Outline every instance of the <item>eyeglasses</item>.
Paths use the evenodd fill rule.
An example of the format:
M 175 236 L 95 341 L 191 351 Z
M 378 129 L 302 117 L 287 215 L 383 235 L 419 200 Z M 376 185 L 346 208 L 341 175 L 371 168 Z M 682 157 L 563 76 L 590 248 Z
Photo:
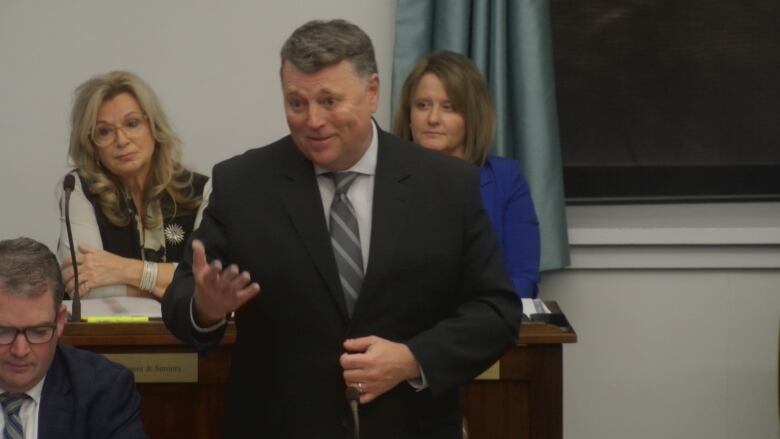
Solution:
M 114 125 L 106 123 L 100 123 L 95 126 L 90 136 L 91 140 L 99 147 L 105 147 L 113 144 L 117 138 L 117 130 L 121 129 L 127 137 L 135 138 L 143 134 L 147 127 L 148 116 L 136 113 L 131 113 L 122 121 L 121 125 Z
M 14 343 L 18 335 L 22 333 L 30 344 L 41 344 L 49 342 L 53 337 L 56 327 L 57 326 L 54 324 L 23 328 L 7 327 L 0 327 L 0 345 L 9 345 Z

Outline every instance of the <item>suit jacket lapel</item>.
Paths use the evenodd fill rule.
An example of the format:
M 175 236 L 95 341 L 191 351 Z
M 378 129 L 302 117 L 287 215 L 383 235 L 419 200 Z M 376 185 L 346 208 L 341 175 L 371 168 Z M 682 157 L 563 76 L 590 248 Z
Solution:
M 72 429 L 73 423 L 74 407 L 68 375 L 64 369 L 58 348 L 46 377 L 41 396 L 41 406 L 39 411 L 38 434 L 38 439 L 56 439 L 70 437 L 74 437 Z
M 371 238 L 368 265 L 361 292 L 356 304 L 355 315 L 359 312 L 361 305 L 371 301 L 371 297 L 377 291 L 381 281 L 386 277 L 400 232 L 405 228 L 408 217 L 410 192 L 408 182 L 411 176 L 408 164 L 402 157 L 396 145 L 396 140 L 388 134 L 379 130 L 379 146 L 374 188 Z
M 312 164 L 301 156 L 301 161 L 287 168 L 282 171 L 281 194 L 285 206 L 300 237 L 328 287 L 329 292 L 336 304 L 344 319 L 348 321 L 348 314 L 344 297 L 338 275 L 338 271 L 330 242 L 330 238 L 322 211 L 322 203 Z M 291 148 L 296 148 L 291 143 Z

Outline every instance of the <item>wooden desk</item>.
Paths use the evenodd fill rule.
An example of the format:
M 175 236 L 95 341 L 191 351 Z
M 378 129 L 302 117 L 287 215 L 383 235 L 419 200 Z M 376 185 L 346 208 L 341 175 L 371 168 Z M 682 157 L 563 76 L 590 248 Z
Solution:
M 461 388 L 461 403 L 470 439 L 539 438 L 563 439 L 563 396 L 562 343 L 576 343 L 577 335 L 555 302 L 546 302 L 552 312 L 560 314 L 565 327 L 539 322 L 523 322 L 517 344 L 500 359 L 500 378 L 496 380 L 476 380 Z
M 464 386 L 461 392 L 461 400 L 471 439 L 532 438 L 562 438 L 562 343 L 576 343 L 576 334 L 571 327 L 565 328 L 543 323 L 528 322 L 522 324 L 517 346 L 505 354 L 500 363 L 500 378 L 496 380 L 479 380 Z M 138 383 L 142 399 L 141 414 L 145 429 L 152 439 L 182 437 L 197 439 L 210 439 L 220 437 L 225 385 L 228 381 L 232 347 L 236 339 L 235 328 L 231 323 L 219 348 L 198 359 L 198 383 Z M 192 349 L 184 345 L 169 333 L 161 320 L 143 324 L 102 324 L 68 323 L 60 341 L 99 353 L 193 353 Z M 547 303 L 554 312 L 561 312 L 555 303 Z
M 219 438 L 224 411 L 223 402 L 225 385 L 228 381 L 232 349 L 236 336 L 234 326 L 231 322 L 219 347 L 198 359 L 198 383 L 137 383 L 142 398 L 141 415 L 145 430 L 151 439 L 176 438 L 208 439 Z M 104 354 L 121 353 L 194 353 L 194 350 L 180 342 L 169 332 L 162 321 L 155 320 L 148 323 L 106 324 L 68 323 L 60 342 L 77 346 L 81 348 Z

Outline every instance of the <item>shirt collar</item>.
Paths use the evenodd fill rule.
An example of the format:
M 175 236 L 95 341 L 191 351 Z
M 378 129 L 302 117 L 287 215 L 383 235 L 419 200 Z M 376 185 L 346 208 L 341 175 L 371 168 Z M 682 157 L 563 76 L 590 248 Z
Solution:
M 372 138 L 368 148 L 358 162 L 350 168 L 344 171 L 345 172 L 349 171 L 365 175 L 374 175 L 376 171 L 378 152 L 378 130 L 375 122 L 372 119 Z M 316 175 L 321 175 L 330 172 L 332 172 L 317 165 L 314 165 Z
M 41 400 L 42 390 L 46 377 L 45 375 L 37 384 L 24 393 L 33 400 L 36 404 L 40 404 Z M 0 388 L 0 394 L 6 393 L 5 389 Z
M 35 403 L 40 404 L 41 400 L 42 390 L 46 377 L 45 375 L 44 378 L 39 381 L 36 385 L 26 392 L 29 397 L 35 401 Z

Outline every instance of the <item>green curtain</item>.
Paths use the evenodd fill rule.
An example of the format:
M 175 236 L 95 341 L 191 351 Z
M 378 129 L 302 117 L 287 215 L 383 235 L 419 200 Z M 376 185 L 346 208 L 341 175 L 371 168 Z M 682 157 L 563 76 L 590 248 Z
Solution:
M 542 249 L 541 270 L 561 269 L 569 264 L 568 242 L 554 85 L 548 2 L 544 0 L 397 0 L 394 56 L 391 105 L 393 110 L 405 76 L 421 56 L 429 52 L 446 49 L 466 54 L 479 66 L 490 87 L 497 110 L 496 144 L 492 147 L 495 154 L 517 159 L 529 183 L 540 224 Z

